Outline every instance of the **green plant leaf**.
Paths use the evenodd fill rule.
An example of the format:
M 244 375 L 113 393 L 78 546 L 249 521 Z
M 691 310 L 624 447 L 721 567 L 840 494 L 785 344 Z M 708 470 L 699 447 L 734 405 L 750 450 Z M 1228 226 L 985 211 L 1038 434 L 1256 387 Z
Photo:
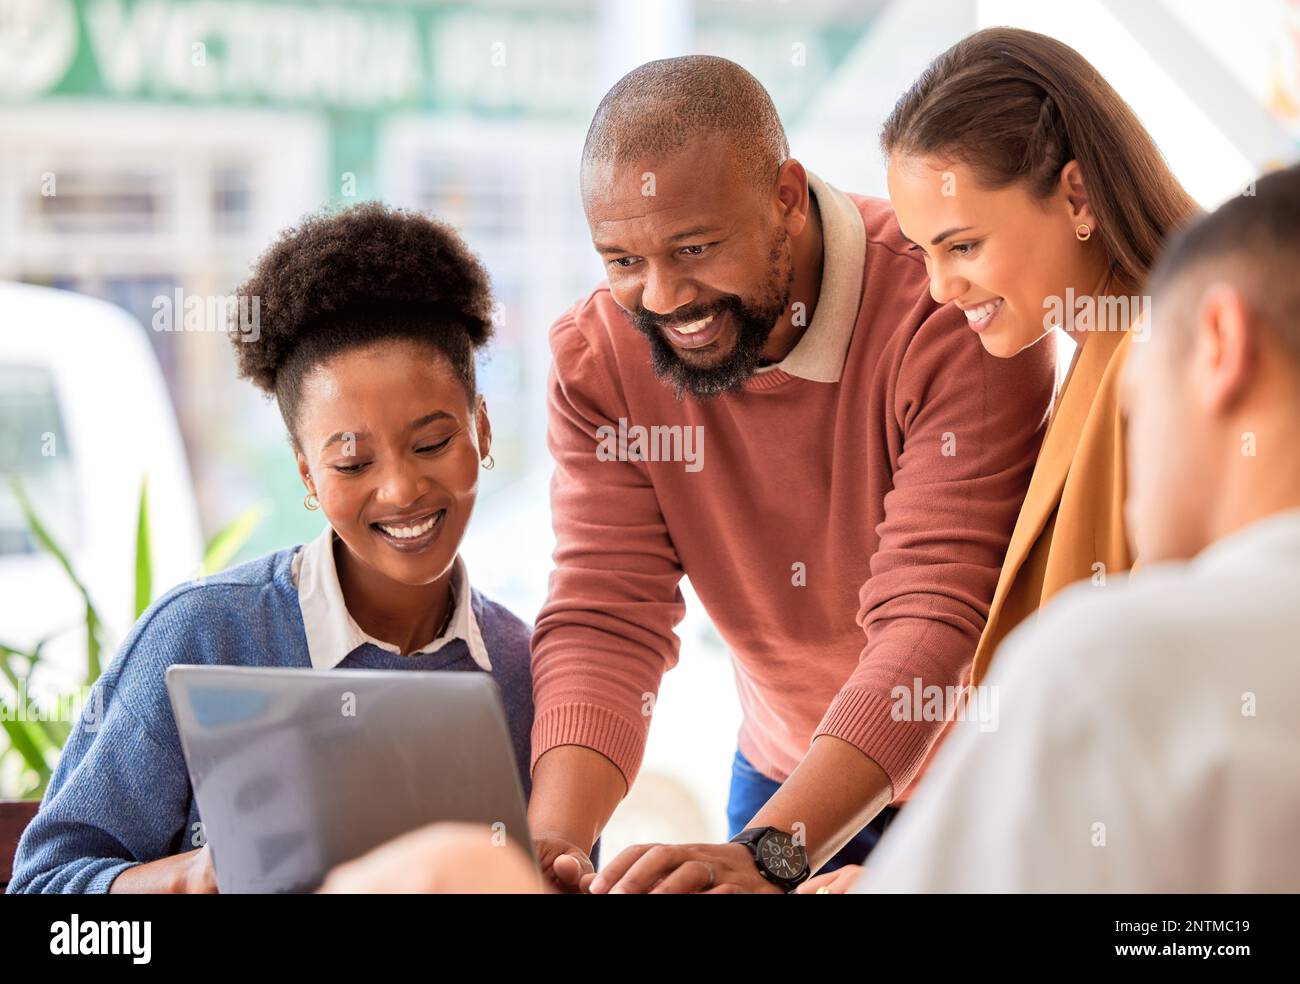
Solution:
M 6 711 L 0 715 L 0 724 L 8 736 L 11 746 L 21 757 L 28 767 L 37 773 L 43 786 L 50 776 L 51 770 L 40 747 L 28 732 L 30 722 L 9 719 L 15 715 Z
M 33 671 L 42 658 L 43 650 L 49 639 L 43 639 L 38 642 L 34 648 L 28 653 L 24 654 L 28 660 L 29 674 Z
M 216 573 L 224 569 L 233 557 L 249 539 L 266 514 L 266 507 L 262 504 L 258 504 L 246 510 L 234 520 L 215 534 L 206 546 L 203 563 L 204 574 Z
M 41 546 L 55 557 L 82 597 L 86 608 L 85 620 L 87 628 L 87 682 L 92 683 L 99 677 L 101 643 L 99 632 L 102 624 L 84 584 L 77 576 L 66 554 L 53 539 L 39 519 L 20 480 L 15 475 L 11 484 L 27 524 Z
M 86 683 L 92 683 L 99 678 L 101 671 L 100 655 L 102 648 L 100 634 L 102 625 L 94 607 L 87 600 L 86 609 L 87 655 L 87 672 Z
M 47 726 L 45 730 L 50 739 L 53 748 L 60 751 L 66 743 L 72 729 L 72 722 L 63 720 L 53 720 L 45 722 Z
M 10 683 L 16 691 L 20 689 L 19 678 L 10 665 L 9 660 L 11 656 L 18 656 L 28 660 L 32 659 L 30 654 L 4 644 L 0 642 L 0 672 Z
M 41 640 L 32 652 L 24 652 L 0 643 L 0 673 L 7 679 L 14 691 L 20 707 L 30 705 L 26 685 L 31 678 L 32 670 L 39 658 L 40 652 L 48 640 Z M 54 721 L 43 718 L 28 718 L 28 723 L 32 730 L 32 740 L 47 744 L 54 751 L 60 751 L 70 730 L 70 724 L 66 722 Z M 9 658 L 15 655 L 23 657 L 28 662 L 28 671 L 21 679 L 9 664 Z
M 20 479 L 15 475 L 11 483 L 14 494 L 18 501 L 26 523 L 40 545 L 55 557 L 69 577 L 80 591 L 85 594 L 84 587 L 76 575 L 64 551 L 58 546 L 39 519 Z
M 142 479 L 139 497 L 136 538 L 135 575 L 135 603 L 134 620 L 138 620 L 152 600 L 152 569 L 147 480 L 147 476 Z

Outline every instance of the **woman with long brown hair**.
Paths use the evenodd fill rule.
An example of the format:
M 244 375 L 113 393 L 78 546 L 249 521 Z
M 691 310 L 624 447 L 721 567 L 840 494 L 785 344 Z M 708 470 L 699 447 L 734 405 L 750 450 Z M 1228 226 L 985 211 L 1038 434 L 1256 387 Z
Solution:
M 1048 36 L 1010 28 L 992 28 L 968 36 L 936 59 L 898 102 L 882 129 L 890 196 L 904 234 L 925 258 L 935 299 L 959 306 L 989 353 L 1006 359 L 1035 344 L 1054 344 L 1058 329 L 1075 342 L 1074 360 L 1053 405 L 1040 455 L 1015 528 L 971 671 L 971 683 L 980 684 L 1003 638 L 1066 586 L 1088 578 L 1099 586 L 1134 565 L 1124 520 L 1124 443 L 1117 388 L 1129 348 L 1145 338 L 1141 289 L 1165 239 L 1199 211 L 1130 107 L 1079 52 Z M 801 885 L 800 892 L 845 890 L 856 874 L 848 868 Z

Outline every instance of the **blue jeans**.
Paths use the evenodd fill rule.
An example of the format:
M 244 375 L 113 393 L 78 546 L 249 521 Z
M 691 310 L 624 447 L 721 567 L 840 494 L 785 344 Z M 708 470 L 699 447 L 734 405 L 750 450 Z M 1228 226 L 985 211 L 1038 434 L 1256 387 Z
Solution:
M 761 808 L 780 787 L 780 783 L 762 774 L 737 750 L 733 763 L 731 784 L 727 811 L 730 836 L 734 836 L 746 827 Z M 864 828 L 822 867 L 817 873 L 826 873 L 850 864 L 863 864 L 865 860 L 897 813 L 896 807 L 886 807 Z

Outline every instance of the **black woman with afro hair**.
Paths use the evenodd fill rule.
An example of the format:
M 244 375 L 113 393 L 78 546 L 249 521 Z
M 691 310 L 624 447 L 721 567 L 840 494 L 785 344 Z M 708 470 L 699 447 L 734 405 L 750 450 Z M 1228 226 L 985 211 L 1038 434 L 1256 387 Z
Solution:
M 369 203 L 313 215 L 281 235 L 260 258 L 238 296 L 257 303 L 257 331 L 230 331 L 239 373 L 277 401 L 306 492 L 303 505 L 321 512 L 326 526 L 316 539 L 172 589 L 145 612 L 100 681 L 103 708 L 94 728 L 74 729 L 40 814 L 20 844 L 15 871 L 22 891 L 216 891 L 211 849 L 191 835 L 201 826 L 164 683 L 166 668 L 175 663 L 490 673 L 500 692 L 524 793 L 530 792 L 529 741 L 533 717 L 529 646 L 530 627 L 471 587 L 459 547 L 474 508 L 480 468 L 491 467 L 491 431 L 485 401 L 476 389 L 475 356 L 492 336 L 492 300 L 487 273 L 450 226 L 418 214 Z
M 257 300 L 260 319 L 256 334 L 231 332 L 239 373 L 276 400 L 289 434 L 310 509 L 319 508 L 333 533 L 337 578 L 350 615 L 362 630 L 408 653 L 431 640 L 451 612 L 450 590 L 457 552 L 474 505 L 479 467 L 491 467 L 491 431 L 485 403 L 476 390 L 475 353 L 492 335 L 492 302 L 487 274 L 454 231 L 431 219 L 369 203 L 311 218 L 283 234 L 263 256 L 237 296 Z

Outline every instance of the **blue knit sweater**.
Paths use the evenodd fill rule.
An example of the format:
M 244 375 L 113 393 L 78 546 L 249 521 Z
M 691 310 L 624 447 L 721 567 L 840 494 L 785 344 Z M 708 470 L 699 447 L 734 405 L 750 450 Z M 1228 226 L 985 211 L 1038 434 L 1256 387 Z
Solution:
M 72 730 L 38 812 L 19 842 L 8 892 L 102 892 L 129 866 L 193 849 L 200 821 L 164 682 L 166 667 L 177 663 L 244 666 L 311 667 L 307 639 L 291 568 L 296 548 L 278 551 L 218 575 L 171 589 L 144 613 L 93 689 L 80 721 Z M 533 716 L 528 627 L 507 610 L 471 590 L 472 605 L 502 698 L 525 793 L 529 793 L 530 734 Z M 402 657 L 367 642 L 339 662 L 338 668 L 481 672 L 463 640 L 455 639 L 435 653 Z

